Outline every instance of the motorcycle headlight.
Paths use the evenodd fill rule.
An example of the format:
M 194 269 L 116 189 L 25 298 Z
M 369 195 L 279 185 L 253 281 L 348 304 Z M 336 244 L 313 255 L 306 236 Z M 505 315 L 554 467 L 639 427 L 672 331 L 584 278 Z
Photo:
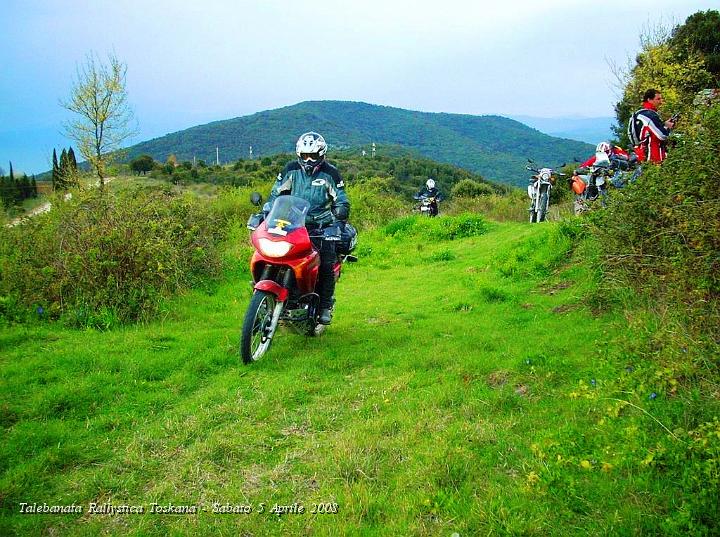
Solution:
M 542 172 L 541 174 L 541 178 L 544 180 L 549 180 L 551 175 L 550 173 L 546 172 Z
M 272 241 L 266 238 L 259 238 L 257 243 L 262 254 L 268 257 L 282 257 L 288 253 L 292 246 L 291 244 L 285 241 Z

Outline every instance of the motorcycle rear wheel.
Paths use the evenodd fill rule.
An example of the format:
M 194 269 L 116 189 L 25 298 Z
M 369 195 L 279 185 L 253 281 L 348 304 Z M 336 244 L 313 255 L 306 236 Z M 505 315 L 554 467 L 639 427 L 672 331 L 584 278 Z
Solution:
M 253 294 L 244 319 L 241 332 L 240 351 L 243 362 L 248 364 L 261 358 L 269 348 L 277 325 L 272 326 L 273 314 L 277 304 L 276 298 L 272 293 L 257 290 Z

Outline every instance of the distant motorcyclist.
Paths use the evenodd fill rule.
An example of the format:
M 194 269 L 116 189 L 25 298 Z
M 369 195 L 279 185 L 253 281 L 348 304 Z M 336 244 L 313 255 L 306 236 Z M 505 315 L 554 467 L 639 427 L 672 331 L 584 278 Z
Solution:
M 327 145 L 323 137 L 315 132 L 308 132 L 300 136 L 296 144 L 297 160 L 289 162 L 278 176 L 268 200 L 270 208 L 278 196 L 288 194 L 302 198 L 311 203 L 306 218 L 306 226 L 312 236 L 314 230 L 320 230 L 336 222 L 345 223 L 349 216 L 350 206 L 339 171 L 325 160 Z M 330 324 L 332 317 L 333 299 L 335 284 L 333 269 L 337 256 L 334 241 L 324 240 L 320 237 L 311 237 L 313 244 L 320 254 L 320 265 L 316 290 L 319 296 L 320 314 L 318 321 L 322 324 Z
M 421 200 L 426 199 L 430 200 L 430 216 L 437 216 L 439 211 L 437 203 L 443 199 L 442 195 L 433 179 L 428 179 L 426 183 L 414 197 L 415 200 Z

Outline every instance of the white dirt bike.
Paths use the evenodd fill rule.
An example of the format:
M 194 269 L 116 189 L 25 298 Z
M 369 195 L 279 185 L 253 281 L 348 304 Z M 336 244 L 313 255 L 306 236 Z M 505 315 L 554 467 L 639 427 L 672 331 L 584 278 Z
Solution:
M 528 190 L 528 195 L 532 201 L 529 211 L 530 214 L 529 219 L 530 223 L 538 223 L 546 220 L 549 207 L 551 189 L 555 184 L 557 176 L 565 176 L 566 174 L 558 172 L 553 168 L 546 167 L 542 168 L 537 168 L 532 160 L 528 160 L 529 164 L 526 169 L 533 172 L 533 175 L 529 181 Z M 558 168 L 565 166 L 562 163 Z

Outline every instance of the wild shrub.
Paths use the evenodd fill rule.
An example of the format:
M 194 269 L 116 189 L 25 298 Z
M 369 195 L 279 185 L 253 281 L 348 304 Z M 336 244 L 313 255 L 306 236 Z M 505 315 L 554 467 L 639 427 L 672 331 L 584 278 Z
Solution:
M 431 255 L 428 259 L 429 262 L 437 263 L 438 262 L 444 262 L 451 261 L 455 260 L 457 256 L 450 250 L 445 249 Z
M 603 269 L 615 280 L 620 280 L 635 289 L 669 302 L 686 304 L 695 319 L 718 334 L 718 302 L 720 291 L 720 174 L 720 105 L 714 105 L 698 117 L 697 131 L 687 135 L 670 151 L 668 159 L 660 166 L 646 165 L 643 174 L 636 183 L 618 193 L 608 209 L 594 214 L 591 221 L 602 251 Z
M 175 196 L 167 192 L 142 192 L 119 194 L 94 192 L 76 192 L 71 200 L 54 199 L 52 210 L 19 226 L 0 229 L 0 296 L 5 304 L 14 304 L 16 308 L 41 312 L 52 318 L 63 317 L 70 325 L 102 327 L 145 318 L 157 311 L 163 298 L 181 290 L 204 283 L 219 273 L 220 265 L 217 245 L 224 235 L 224 220 L 190 196 Z
M 616 193 L 607 209 L 590 215 L 588 229 L 593 233 L 589 243 L 595 251 L 594 262 L 602 273 L 600 293 L 607 295 L 623 288 L 631 289 L 632 297 L 624 300 L 629 306 L 627 317 L 635 326 L 638 339 L 625 345 L 636 358 L 635 370 L 620 386 L 623 394 L 641 393 L 645 399 L 664 401 L 679 398 L 684 411 L 680 417 L 660 405 L 652 412 L 674 432 L 656 439 L 656 446 L 648 450 L 642 464 L 661 468 L 663 475 L 682 484 L 682 492 L 675 497 L 676 508 L 663 522 L 662 532 L 666 534 L 710 534 L 717 525 L 720 491 L 720 434 L 717 419 L 720 325 L 720 190 L 720 105 L 697 110 L 692 126 L 670 151 L 667 159 L 659 166 L 647 165 L 637 182 Z
M 463 179 L 455 184 L 452 188 L 451 193 L 453 197 L 457 197 L 474 198 L 487 195 L 491 195 L 495 193 L 495 189 L 487 183 L 482 183 L 469 179 Z

